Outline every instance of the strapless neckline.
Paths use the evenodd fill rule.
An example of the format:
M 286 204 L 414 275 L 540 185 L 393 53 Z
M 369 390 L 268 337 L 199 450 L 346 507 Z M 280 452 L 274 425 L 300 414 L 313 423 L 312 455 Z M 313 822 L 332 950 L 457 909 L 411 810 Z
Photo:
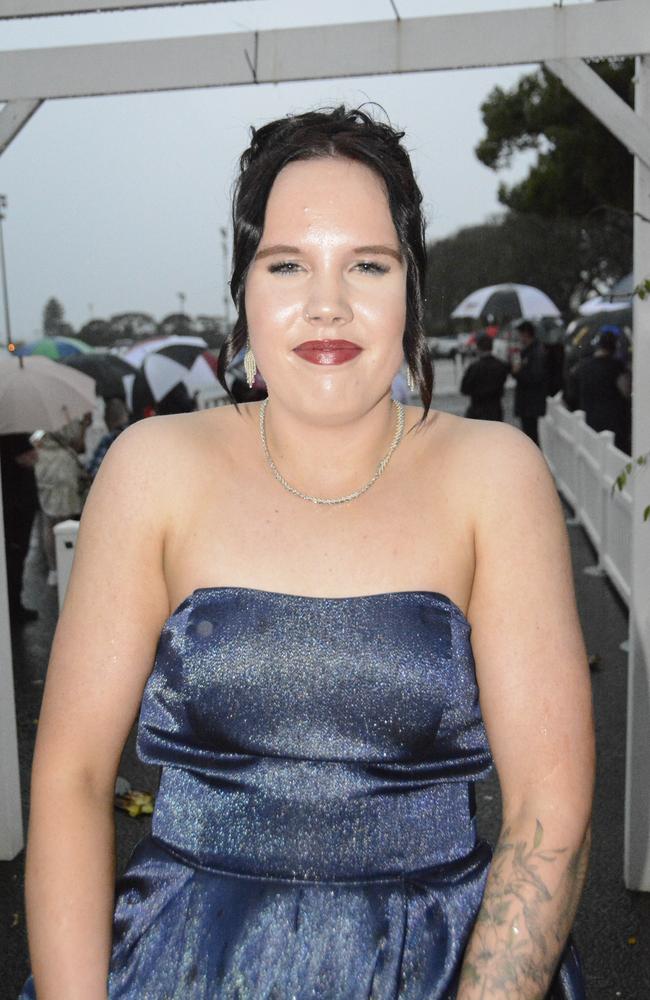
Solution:
M 334 604 L 375 601 L 386 598 L 424 596 L 443 603 L 449 610 L 457 615 L 465 625 L 471 628 L 471 624 L 459 605 L 444 593 L 426 589 L 412 589 L 393 591 L 386 591 L 360 595 L 326 597 L 326 596 L 296 594 L 246 586 L 232 585 L 215 585 L 195 588 L 179 603 L 166 620 L 165 624 L 172 620 L 187 604 L 200 594 L 212 594 L 216 595 L 238 593 L 301 602 L 311 602 L 317 604 Z

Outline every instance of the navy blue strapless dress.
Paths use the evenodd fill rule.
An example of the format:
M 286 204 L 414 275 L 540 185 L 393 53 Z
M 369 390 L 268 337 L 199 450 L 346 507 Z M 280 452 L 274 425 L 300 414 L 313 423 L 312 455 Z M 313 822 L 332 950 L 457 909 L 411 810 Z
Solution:
M 153 669 L 144 689 L 136 745 L 142 761 L 163 766 L 151 832 L 137 844 L 117 885 L 108 989 L 110 1000 L 447 1000 L 455 996 L 464 951 L 482 898 L 492 851 L 476 834 L 473 783 L 487 774 L 492 763 L 479 707 L 469 623 L 457 604 L 432 591 L 403 591 L 344 598 L 305 597 L 240 587 L 196 589 L 176 608 L 162 629 Z M 578 957 L 569 943 L 549 996 L 574 1000 L 585 998 Z M 20 1000 L 36 997 L 31 976 Z

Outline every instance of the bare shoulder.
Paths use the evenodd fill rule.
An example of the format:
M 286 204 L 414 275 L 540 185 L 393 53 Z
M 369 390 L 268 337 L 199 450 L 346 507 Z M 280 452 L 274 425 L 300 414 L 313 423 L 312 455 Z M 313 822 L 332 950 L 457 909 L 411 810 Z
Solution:
M 208 410 L 148 418 L 129 426 L 116 440 L 106 455 L 112 459 L 110 465 L 128 465 L 136 475 L 160 477 L 164 480 L 170 479 L 184 466 L 194 460 L 205 445 L 209 443 L 216 459 L 236 442 L 241 431 L 242 417 L 237 415 L 231 405 Z
M 557 492 L 546 460 L 540 448 L 526 435 L 516 427 L 502 422 L 471 419 L 440 412 L 439 434 L 454 457 L 455 472 L 463 492 L 472 499 L 477 513 L 490 511 L 496 504 L 501 512 L 511 503 L 558 503 Z

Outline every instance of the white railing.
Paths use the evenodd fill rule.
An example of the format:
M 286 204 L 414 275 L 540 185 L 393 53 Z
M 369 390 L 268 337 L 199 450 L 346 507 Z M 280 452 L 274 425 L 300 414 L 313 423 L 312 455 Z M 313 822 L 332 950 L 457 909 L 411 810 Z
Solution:
M 589 571 L 606 573 L 625 602 L 629 604 L 631 581 L 632 498 L 634 478 L 629 478 L 623 490 L 615 489 L 613 484 L 631 458 L 614 445 L 614 434 L 610 431 L 596 432 L 586 424 L 584 411 L 568 411 L 558 395 L 547 399 L 546 415 L 540 421 L 540 443 L 559 490 L 574 510 L 576 520 L 582 525 L 597 552 L 599 564 Z

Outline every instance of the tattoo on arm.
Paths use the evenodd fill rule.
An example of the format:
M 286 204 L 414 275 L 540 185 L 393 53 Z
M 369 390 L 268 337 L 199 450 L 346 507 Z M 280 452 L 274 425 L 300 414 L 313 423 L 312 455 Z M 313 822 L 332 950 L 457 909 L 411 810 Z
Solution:
M 571 854 L 566 847 L 550 848 L 544 845 L 544 832 L 541 822 L 537 818 L 532 843 L 518 832 L 514 837 L 511 827 L 504 827 L 495 850 L 482 903 L 465 956 L 458 996 L 462 1000 L 543 1000 L 571 927 L 586 874 L 589 845 L 589 837 Z M 557 881 L 556 868 L 564 862 L 566 868 Z M 558 884 L 553 892 L 549 887 L 549 876 Z

